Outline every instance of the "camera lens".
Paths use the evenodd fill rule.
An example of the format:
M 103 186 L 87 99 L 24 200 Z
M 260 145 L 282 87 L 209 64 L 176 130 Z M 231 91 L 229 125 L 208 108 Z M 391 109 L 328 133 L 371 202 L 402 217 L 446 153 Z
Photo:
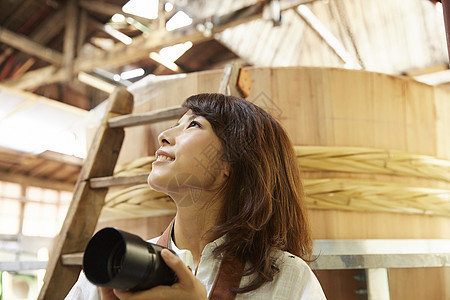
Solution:
M 105 286 L 123 290 L 128 290 L 132 291 L 148 289 L 158 285 L 172 285 L 176 280 L 175 273 L 166 265 L 160 254 L 163 247 L 143 241 L 140 237 L 114 228 L 109 227 L 101 230 L 94 235 L 89 242 L 84 253 L 83 264 L 83 269 L 88 280 L 92 283 L 99 286 Z
M 113 251 L 112 249 L 110 257 L 110 261 L 108 264 L 108 274 L 109 278 L 114 278 L 121 271 L 125 255 L 125 244 L 122 242 L 115 244 Z

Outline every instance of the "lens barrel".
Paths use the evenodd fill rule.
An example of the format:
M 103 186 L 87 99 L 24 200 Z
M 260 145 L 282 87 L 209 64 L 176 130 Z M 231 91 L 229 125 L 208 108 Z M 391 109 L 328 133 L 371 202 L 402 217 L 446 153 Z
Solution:
M 90 240 L 86 248 L 83 259 L 83 270 L 88 280 L 95 285 L 130 291 L 146 290 L 159 285 L 171 285 L 176 282 L 176 275 L 165 263 L 160 254 L 161 250 L 165 248 L 158 245 L 146 242 L 139 237 L 130 233 L 111 227 L 107 227 L 97 232 Z

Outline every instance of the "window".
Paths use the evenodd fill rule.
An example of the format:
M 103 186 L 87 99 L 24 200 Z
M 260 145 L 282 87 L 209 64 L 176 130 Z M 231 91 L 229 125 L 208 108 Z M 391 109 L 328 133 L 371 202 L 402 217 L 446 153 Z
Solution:
M 26 196 L 27 202 L 25 203 L 23 225 L 22 233 L 25 235 L 34 236 L 41 236 L 52 237 L 58 234 L 64 220 L 72 195 L 70 192 L 59 191 L 34 187 L 28 187 L 26 191 Z
M 71 192 L 40 188 L 31 186 L 25 187 L 19 183 L 0 182 L 0 234 L 9 235 L 15 235 L 21 233 L 25 235 L 34 236 L 54 237 L 58 234 L 66 216 L 67 211 L 72 198 Z
M 3 182 L 0 182 L 0 234 L 15 234 L 19 233 L 20 228 L 21 210 L 21 187 L 19 184 Z

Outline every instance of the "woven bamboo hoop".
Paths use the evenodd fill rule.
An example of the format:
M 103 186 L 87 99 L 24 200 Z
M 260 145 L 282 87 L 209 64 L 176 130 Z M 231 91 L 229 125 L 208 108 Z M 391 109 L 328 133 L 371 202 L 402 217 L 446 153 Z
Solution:
M 307 203 L 310 208 L 325 209 L 335 209 L 359 211 L 373 211 L 424 214 L 430 214 L 446 216 L 450 216 L 450 190 L 420 187 L 416 187 L 390 182 L 377 182 L 345 178 L 325 178 L 323 179 L 308 179 L 304 180 L 305 193 L 307 197 Z
M 332 209 L 356 211 L 369 211 L 440 215 L 450 217 L 450 165 L 450 161 L 429 156 L 419 155 L 398 151 L 380 149 L 349 147 L 303 146 L 295 146 L 294 148 L 301 170 L 307 172 L 336 172 L 352 174 L 372 174 L 391 175 L 397 177 L 414 177 L 440 181 L 449 188 L 422 187 L 390 181 L 388 182 L 364 180 L 352 178 L 304 178 L 303 182 L 308 206 L 315 209 Z M 176 209 L 169 197 L 153 190 L 146 184 L 140 184 L 108 195 L 106 201 L 106 209 L 110 211 L 139 211 L 138 216 L 152 214 L 159 209 L 172 212 Z M 118 166 L 115 171 L 115 175 L 124 176 L 150 172 L 152 163 L 156 157 L 143 157 L 128 163 Z
M 294 146 L 302 171 L 331 171 L 361 173 L 369 173 L 384 174 L 402 176 L 410 176 L 428 179 L 440 180 L 450 182 L 450 161 L 429 156 L 389 150 L 368 148 L 346 147 L 303 146 Z

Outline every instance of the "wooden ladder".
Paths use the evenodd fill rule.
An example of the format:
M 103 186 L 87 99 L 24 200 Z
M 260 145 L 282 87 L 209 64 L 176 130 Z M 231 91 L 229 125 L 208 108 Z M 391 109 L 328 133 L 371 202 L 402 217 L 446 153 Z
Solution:
M 77 280 L 81 269 L 82 256 L 86 246 L 94 232 L 110 186 L 142 183 L 146 181 L 146 176 L 116 177 L 113 174 L 124 138 L 124 128 L 128 127 L 154 123 L 177 118 L 184 112 L 185 108 L 179 106 L 143 113 L 132 114 L 134 104 L 132 95 L 122 86 L 116 89 L 109 97 L 105 113 L 92 142 L 75 187 L 73 197 L 61 230 L 55 241 L 48 264 L 43 284 L 38 299 L 43 300 L 54 300 L 63 299 Z M 233 64 L 225 67 L 219 92 L 226 94 L 232 94 L 247 97 L 250 89 L 251 79 L 246 71 L 237 64 Z

